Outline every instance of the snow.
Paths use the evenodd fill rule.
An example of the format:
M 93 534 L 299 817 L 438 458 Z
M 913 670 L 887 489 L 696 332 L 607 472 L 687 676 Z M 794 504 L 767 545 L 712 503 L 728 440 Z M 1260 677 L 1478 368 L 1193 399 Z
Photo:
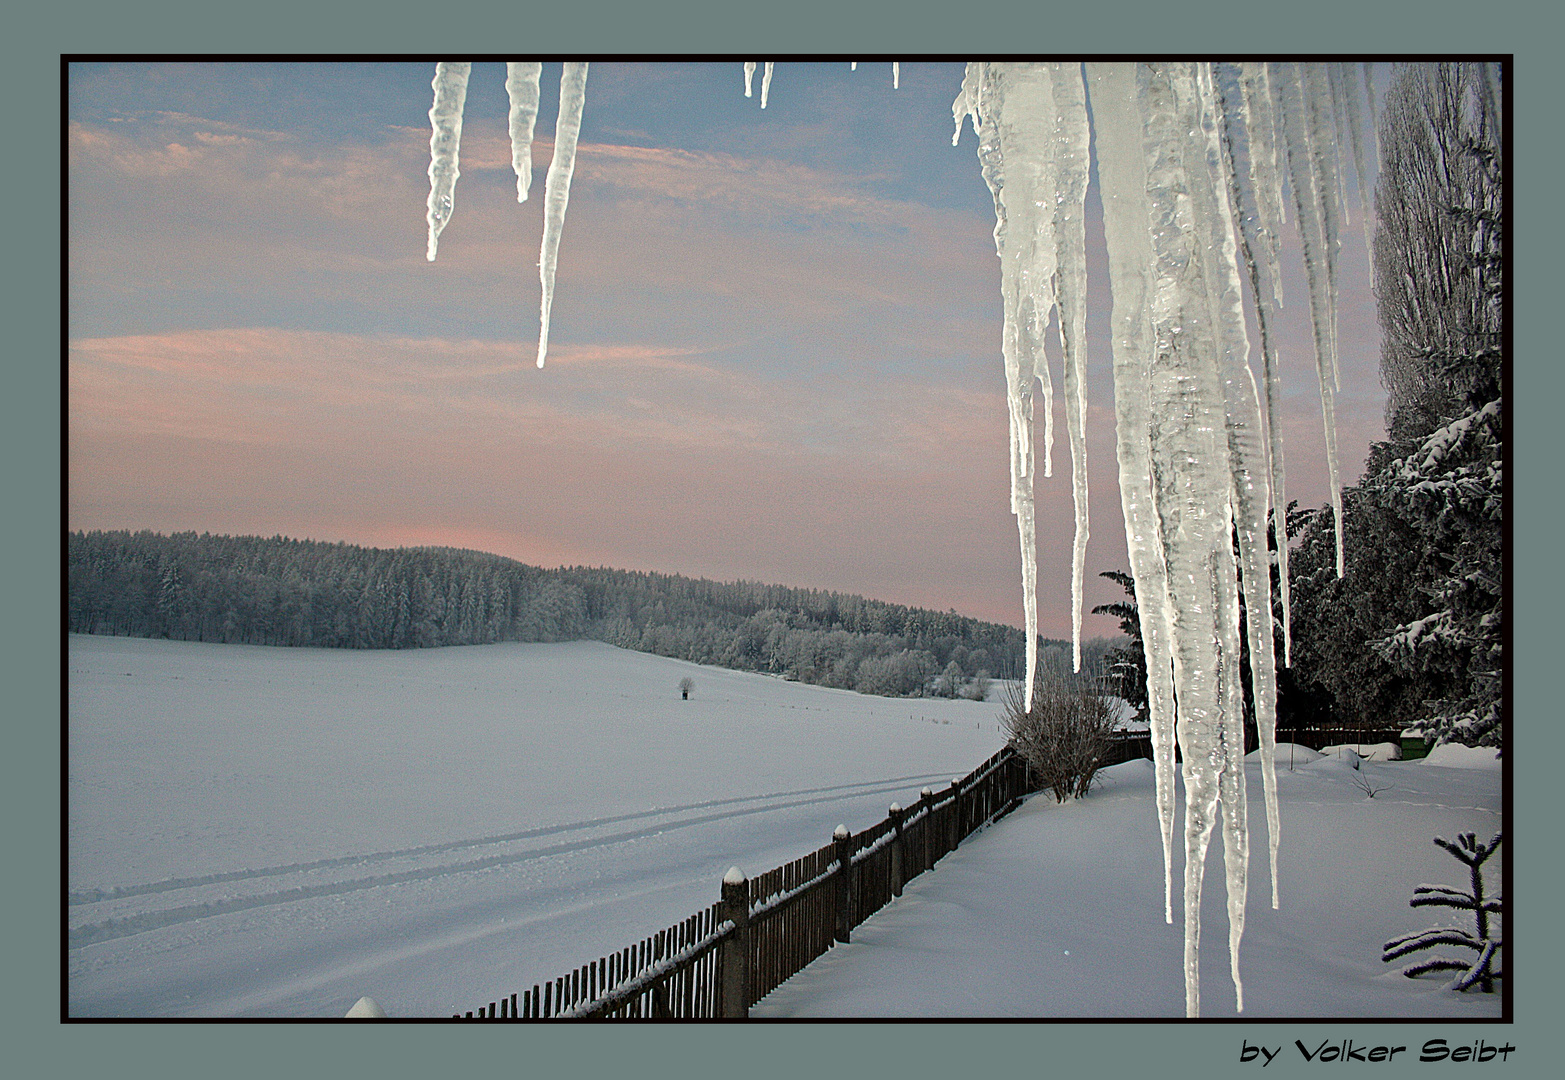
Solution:
M 856 831 L 884 818 L 887 801 L 914 802 L 920 789 L 968 772 L 1001 746 L 995 702 L 878 698 L 615 649 L 602 643 L 513 644 L 405 651 L 294 649 L 75 636 L 68 640 L 67 1002 L 71 1016 L 340 1016 L 367 994 L 394 1017 L 452 1015 L 555 976 L 662 929 L 717 901 L 727 868 L 771 869 L 825 843 L 839 822 Z M 704 692 L 684 702 L 675 688 L 683 675 L 696 677 Z
M 372 997 L 363 996 L 345 1013 L 345 1018 L 385 1018 L 387 1014 Z
M 463 1012 L 620 948 L 717 900 L 725 869 L 777 866 L 820 844 L 837 824 L 858 829 L 984 760 L 999 744 L 995 703 L 874 698 L 583 643 L 487 646 L 394 652 L 270 648 L 72 636 L 68 642 L 69 738 L 68 1003 L 71 1016 L 343 1016 L 365 995 L 395 1018 Z M 1171 1016 L 1181 1013 L 1181 934 L 1158 916 L 1154 767 L 1138 760 L 1109 769 L 1088 799 L 1062 806 L 1037 798 L 954 851 L 839 947 L 773 993 L 754 1015 Z M 1279 743 L 1279 781 L 1289 814 L 1280 872 L 1286 887 L 1280 912 L 1257 896 L 1246 913 L 1245 1016 L 1496 1016 L 1496 1000 L 1441 991 L 1444 980 L 1407 981 L 1378 959 L 1383 943 L 1429 925 L 1406 906 L 1419 882 L 1463 884 L 1431 837 L 1501 831 L 1500 773 L 1493 752 L 1445 746 L 1424 760 L 1350 763 Z M 709 689 L 687 703 L 669 688 L 690 672 Z M 1203 1015 L 1228 1015 L 1232 999 L 1208 996 Z M 1361 774 L 1386 787 L 1371 801 L 1353 781 Z M 132 932 L 79 944 L 117 921 Z
M 1501 767 L 1499 751 L 1493 748 L 1471 747 L 1453 743 L 1447 743 L 1435 747 L 1420 762 L 1426 766 L 1461 769 L 1490 770 L 1498 771 Z
M 906 885 L 902 896 L 853 932 L 851 944 L 836 947 L 752 1008 L 751 1015 L 766 1018 L 857 1017 L 1173 1017 L 1182 1015 L 1181 934 L 1157 916 L 1157 870 L 1161 857 L 1158 830 L 1149 827 L 1156 784 L 1151 762 L 1135 761 L 1104 770 L 1102 783 L 1085 800 L 1061 805 L 1037 796 Z M 1501 995 L 1450 992 L 1444 978 L 1407 979 L 1380 958 L 1385 942 L 1428 926 L 1428 916 L 1407 906 L 1416 885 L 1427 880 L 1465 886 L 1465 872 L 1430 840 L 1467 831 L 1489 836 L 1502 828 L 1500 775 L 1493 771 L 1429 768 L 1422 762 L 1364 762 L 1376 784 L 1391 785 L 1369 800 L 1351 778 L 1358 774 L 1329 758 L 1306 762 L 1302 746 L 1290 771 L 1287 744 L 1279 745 L 1279 782 L 1285 804 L 1309 808 L 1288 816 L 1280 867 L 1285 887 L 1280 911 L 1259 895 L 1249 902 L 1244 955 L 1245 1018 L 1497 1018 Z M 1209 996 L 1203 1003 L 1203 1017 L 1233 1017 L 1233 1000 Z M 1206 950 L 1202 965 L 1221 964 L 1223 952 Z
M 1286 764 L 1300 764 L 1321 759 L 1323 755 L 1313 748 L 1289 742 L 1277 742 L 1275 746 L 1275 761 Z M 1262 751 L 1258 749 L 1245 756 L 1246 762 L 1259 762 L 1262 758 Z
M 1369 744 L 1343 744 L 1324 747 L 1320 750 L 1321 756 L 1332 756 L 1345 759 L 1383 761 L 1402 760 L 1402 751 L 1400 745 L 1388 742 Z

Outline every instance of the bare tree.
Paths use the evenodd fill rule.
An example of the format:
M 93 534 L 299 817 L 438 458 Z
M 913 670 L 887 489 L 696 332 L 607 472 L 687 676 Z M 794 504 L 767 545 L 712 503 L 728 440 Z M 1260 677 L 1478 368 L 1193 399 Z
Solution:
M 1498 70 L 1492 65 L 1465 63 L 1415 63 L 1396 69 L 1379 127 L 1382 163 L 1376 189 L 1375 288 L 1383 337 L 1382 380 L 1388 394 L 1385 417 L 1393 439 L 1422 437 L 1449 419 L 1500 396 L 1503 188 Z
M 688 700 L 690 694 L 693 690 L 695 685 L 693 678 L 686 676 L 681 679 L 678 685 L 682 695 L 682 700 Z

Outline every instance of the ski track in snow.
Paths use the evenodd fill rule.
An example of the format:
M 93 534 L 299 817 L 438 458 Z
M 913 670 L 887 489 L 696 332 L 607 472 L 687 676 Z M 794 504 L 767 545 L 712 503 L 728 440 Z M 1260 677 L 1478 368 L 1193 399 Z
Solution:
M 359 866 L 397 858 L 425 856 L 453 850 L 502 845 L 524 839 L 596 828 L 603 825 L 763 800 L 790 800 L 661 822 L 640 829 L 568 841 L 518 852 L 506 852 L 458 862 L 425 866 L 368 877 L 354 878 L 141 912 L 71 927 L 68 932 L 69 947 L 73 949 L 195 920 L 250 909 L 493 868 L 622 843 L 730 819 L 901 791 L 911 782 L 950 779 L 941 774 L 924 774 L 828 787 L 731 798 L 549 826 L 491 837 L 251 870 L 245 870 L 101 890 L 80 890 L 70 893 L 69 904 L 78 907 L 134 897 L 181 892 L 210 885 L 238 883 L 317 870 Z M 791 799 L 797 794 L 816 797 Z

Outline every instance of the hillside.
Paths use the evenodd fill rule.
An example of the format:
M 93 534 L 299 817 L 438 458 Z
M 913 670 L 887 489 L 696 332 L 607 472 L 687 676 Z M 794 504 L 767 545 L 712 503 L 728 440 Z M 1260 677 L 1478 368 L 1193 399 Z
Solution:
M 395 649 L 491 643 L 594 640 L 658 655 L 887 696 L 980 696 L 989 678 L 1018 678 L 1024 666 L 1024 635 L 1017 628 L 840 593 L 739 581 L 723 583 L 663 574 L 583 567 L 544 569 L 483 552 L 435 547 L 382 549 L 295 539 L 117 531 L 68 533 L 67 629 L 74 633 L 265 645 Z M 1043 667 L 1065 672 L 1069 644 L 1044 640 L 1040 651 Z M 1093 675 L 1110 641 L 1084 643 L 1084 672 Z

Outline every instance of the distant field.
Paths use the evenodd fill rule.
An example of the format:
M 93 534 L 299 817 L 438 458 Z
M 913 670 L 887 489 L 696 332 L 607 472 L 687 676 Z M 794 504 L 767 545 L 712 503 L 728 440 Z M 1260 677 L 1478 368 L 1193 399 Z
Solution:
M 68 649 L 69 1006 L 72 1015 L 185 1016 L 338 1016 L 365 993 L 396 1015 L 450 1015 L 597 957 L 712 902 L 728 865 L 761 872 L 824 841 L 839 821 L 856 828 L 979 763 L 1001 745 L 997 702 L 871 697 L 620 650 L 600 643 L 514 644 L 392 651 L 292 649 L 72 635 Z M 696 683 L 690 701 L 681 701 L 677 683 L 688 674 Z

